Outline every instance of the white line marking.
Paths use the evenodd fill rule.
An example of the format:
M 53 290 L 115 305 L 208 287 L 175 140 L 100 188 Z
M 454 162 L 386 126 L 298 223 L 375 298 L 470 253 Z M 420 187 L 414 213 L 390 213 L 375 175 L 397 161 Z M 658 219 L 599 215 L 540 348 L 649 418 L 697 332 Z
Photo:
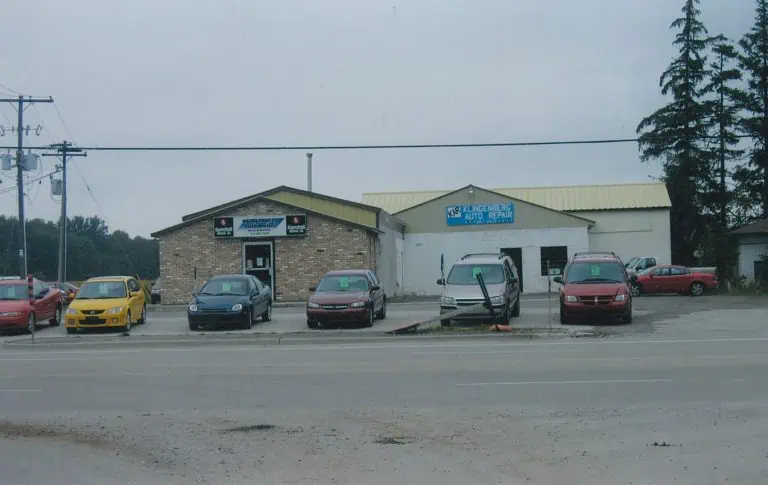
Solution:
M 643 383 L 666 382 L 671 382 L 671 379 L 638 379 L 634 380 L 624 379 L 622 380 L 585 380 L 563 381 L 524 381 L 502 382 L 487 382 L 465 383 L 459 383 L 455 386 L 482 386 L 505 385 L 542 385 L 555 384 L 559 385 L 566 384 L 608 384 L 619 383 L 623 384 L 628 383 Z

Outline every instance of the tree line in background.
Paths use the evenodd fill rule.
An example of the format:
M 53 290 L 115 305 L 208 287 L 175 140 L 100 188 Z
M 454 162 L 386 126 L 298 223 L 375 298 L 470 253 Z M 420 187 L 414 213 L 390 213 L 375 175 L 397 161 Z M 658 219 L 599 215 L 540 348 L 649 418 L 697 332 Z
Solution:
M 159 254 L 157 240 L 140 237 L 131 238 L 127 233 L 119 230 L 110 233 L 104 220 L 98 217 L 86 217 L 76 216 L 68 220 L 67 261 L 67 280 L 72 281 L 81 281 L 90 277 L 108 275 L 125 275 L 138 276 L 142 279 L 156 279 L 159 274 Z M 31 274 L 44 281 L 55 281 L 58 273 L 58 257 L 59 231 L 58 224 L 40 219 L 32 219 L 26 223 L 27 239 L 28 269 Z M 0 216 L 0 276 L 17 276 L 19 271 L 18 218 Z
M 637 125 L 642 162 L 660 160 L 672 203 L 671 214 L 672 258 L 674 262 L 685 265 L 714 264 L 721 275 L 728 277 L 736 257 L 735 243 L 727 234 L 734 228 L 768 216 L 768 0 L 756 0 L 754 22 L 750 30 L 736 41 L 710 33 L 700 19 L 699 0 L 685 0 L 681 15 L 670 26 L 677 31 L 674 44 L 678 52 L 660 78 L 661 92 L 670 102 L 648 116 Z

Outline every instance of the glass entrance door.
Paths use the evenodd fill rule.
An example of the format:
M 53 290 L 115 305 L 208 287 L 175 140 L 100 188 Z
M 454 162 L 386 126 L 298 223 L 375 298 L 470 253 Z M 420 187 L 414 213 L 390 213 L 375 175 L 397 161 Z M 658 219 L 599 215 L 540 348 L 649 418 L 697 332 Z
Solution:
M 272 290 L 272 295 L 275 295 L 274 280 L 274 260 L 273 247 L 271 242 L 261 242 L 257 243 L 244 243 L 244 265 L 245 273 L 256 277 L 265 285 L 269 286 Z

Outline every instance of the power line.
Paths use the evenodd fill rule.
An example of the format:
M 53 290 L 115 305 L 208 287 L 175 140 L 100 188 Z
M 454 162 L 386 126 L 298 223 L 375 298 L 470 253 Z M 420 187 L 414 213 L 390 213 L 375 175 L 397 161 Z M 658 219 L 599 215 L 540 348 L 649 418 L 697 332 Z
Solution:
M 23 184 L 25 187 L 32 184 L 43 180 L 60 171 L 61 170 L 57 169 L 37 176 L 28 178 Z M 0 195 L 16 191 L 17 187 L 13 186 L 8 188 L 0 189 Z
M 512 142 L 466 143 L 407 144 L 348 145 L 285 145 L 241 146 L 87 146 L 79 146 L 82 150 L 95 151 L 269 151 L 346 150 L 400 149 L 457 148 L 484 148 L 507 147 L 548 146 L 573 145 L 589 145 L 635 143 L 639 142 L 642 138 L 618 138 L 614 139 L 600 139 L 548 141 Z M 641 140 L 646 142 L 678 139 L 676 137 L 646 137 Z M 702 136 L 695 139 L 717 139 L 717 136 Z M 750 138 L 752 135 L 735 135 L 736 138 Z M 47 149 L 47 146 L 27 148 L 39 150 Z M 0 145 L 0 149 L 13 148 Z
M 349 145 L 295 145 L 229 146 L 79 146 L 82 150 L 95 151 L 269 151 L 344 150 L 405 149 L 452 148 L 484 148 L 507 147 L 548 146 L 573 145 L 589 145 L 637 143 L 642 140 L 638 138 L 597 139 L 553 141 L 507 142 L 472 143 L 403 144 Z M 647 142 L 677 139 L 677 137 L 644 137 L 642 141 Z M 703 136 L 696 139 L 717 139 L 717 136 Z M 736 138 L 750 138 L 752 135 L 735 135 Z M 44 146 L 42 147 L 27 147 L 32 149 L 41 150 L 49 148 Z M 15 148 L 11 147 L 0 146 L 0 149 Z
M 2 88 L 17 95 L 21 95 L 23 94 L 6 86 L 2 84 L 0 84 L 0 88 Z

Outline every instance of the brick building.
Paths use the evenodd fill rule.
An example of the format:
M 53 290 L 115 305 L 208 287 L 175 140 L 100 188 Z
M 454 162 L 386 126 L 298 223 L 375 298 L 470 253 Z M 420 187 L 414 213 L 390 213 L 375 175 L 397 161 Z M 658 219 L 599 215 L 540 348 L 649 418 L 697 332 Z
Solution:
M 188 302 L 193 291 L 213 274 L 248 273 L 258 277 L 273 289 L 274 298 L 279 301 L 305 300 L 309 293 L 308 288 L 315 285 L 323 274 L 334 269 L 363 268 L 376 270 L 387 294 L 397 295 L 402 284 L 402 223 L 379 208 L 283 186 L 182 217 L 182 222 L 151 234 L 159 240 L 163 303 L 172 304 Z

